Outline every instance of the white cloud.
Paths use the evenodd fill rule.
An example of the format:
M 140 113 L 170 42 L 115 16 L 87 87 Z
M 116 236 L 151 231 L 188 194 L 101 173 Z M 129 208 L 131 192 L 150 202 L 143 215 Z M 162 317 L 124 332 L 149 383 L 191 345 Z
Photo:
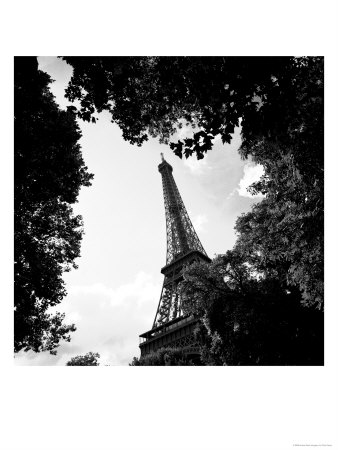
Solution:
M 69 324 L 76 323 L 80 322 L 82 320 L 82 316 L 77 311 L 73 311 L 69 313 L 68 313 L 65 318 L 65 323 Z
M 187 159 L 183 159 L 183 162 L 186 167 L 190 170 L 191 174 L 196 175 L 202 175 L 212 167 L 208 165 L 207 159 L 207 156 L 204 157 L 204 159 L 197 160 L 196 155 L 192 155 Z
M 179 140 L 183 140 L 187 138 L 192 138 L 196 129 L 192 128 L 191 124 L 187 126 L 184 121 L 185 120 L 181 120 L 180 122 L 182 126 L 180 129 L 179 127 L 175 135 L 175 139 Z
M 158 295 L 157 285 L 153 285 L 152 276 L 142 271 L 138 273 L 133 281 L 127 284 L 122 285 L 115 289 L 108 287 L 101 283 L 96 283 L 91 285 L 71 286 L 68 291 L 68 295 L 81 295 L 100 296 L 105 298 L 103 303 L 102 301 L 100 306 L 107 306 L 105 300 L 108 299 L 111 306 L 114 307 L 122 305 L 128 297 L 135 297 L 137 304 L 140 305 L 154 296 Z
M 203 158 L 205 159 L 197 160 L 195 153 L 187 159 L 183 155 L 183 163 L 190 171 L 194 175 L 200 175 L 210 168 L 207 162 L 207 155 Z M 198 130 L 197 128 L 193 129 L 191 125 L 186 125 L 184 120 L 181 120 L 182 128 L 178 129 L 176 133 L 173 138 L 173 141 L 179 140 L 183 140 L 187 138 L 192 138 L 193 136 Z
M 203 214 L 199 214 L 196 216 L 191 216 L 191 220 L 195 229 L 198 234 L 201 233 L 205 232 L 205 226 L 204 226 L 208 221 L 207 216 Z
M 138 335 L 150 329 L 154 318 L 161 291 L 161 283 L 151 275 L 141 271 L 129 282 L 115 288 L 99 283 L 88 285 L 71 286 L 68 290 L 68 295 L 58 309 L 66 314 L 66 323 L 75 323 L 77 329 L 71 336 L 71 342 L 61 344 L 56 357 L 46 353 L 36 354 L 32 352 L 21 352 L 16 355 L 16 365 L 65 365 L 72 357 L 85 354 L 91 351 L 101 353 L 100 364 L 119 365 L 126 365 L 131 362 L 134 356 L 139 356 L 139 340 Z
M 264 169 L 262 165 L 256 164 L 252 162 L 248 162 L 244 167 L 244 171 L 243 176 L 239 183 L 239 187 L 235 189 L 240 196 L 252 198 L 262 198 L 265 196 L 261 194 L 253 195 L 246 189 L 253 183 L 259 180 L 264 173 Z M 233 194 L 231 193 L 228 198 Z
M 101 283 L 94 283 L 96 284 L 86 285 L 74 285 L 69 288 L 68 289 L 68 296 L 79 295 L 83 294 L 86 295 L 98 295 L 109 296 L 110 294 L 113 290 L 109 288 Z
M 227 200 L 234 196 L 234 195 L 237 190 L 236 187 L 234 190 L 230 192 L 231 193 L 227 196 L 226 200 Z

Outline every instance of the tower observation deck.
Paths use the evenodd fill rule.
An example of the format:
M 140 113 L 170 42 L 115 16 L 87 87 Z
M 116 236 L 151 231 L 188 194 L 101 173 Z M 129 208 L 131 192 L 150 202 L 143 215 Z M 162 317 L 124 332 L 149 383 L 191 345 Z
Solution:
M 160 271 L 165 277 L 152 329 L 140 335 L 140 348 L 142 356 L 163 347 L 181 347 L 190 348 L 192 353 L 198 352 L 193 332 L 197 319 L 184 315 L 182 309 L 182 300 L 179 293 L 178 286 L 183 279 L 183 267 L 197 261 L 211 262 L 205 251 L 192 224 L 181 197 L 173 176 L 173 168 L 164 158 L 162 153 L 162 161 L 158 167 L 162 180 L 166 221 L 167 245 L 166 265 Z

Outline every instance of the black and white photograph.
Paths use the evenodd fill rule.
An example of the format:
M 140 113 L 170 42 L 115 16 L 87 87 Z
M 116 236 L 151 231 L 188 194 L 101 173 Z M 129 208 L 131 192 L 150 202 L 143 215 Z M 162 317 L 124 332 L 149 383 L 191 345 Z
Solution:
M 324 58 L 320 56 L 288 57 L 105 57 L 15 57 L 15 322 L 14 335 L 16 364 L 59 365 L 324 365 Z
M 338 81 L 338 5 L 334 2 L 294 1 L 194 2 L 162 4 L 147 0 L 140 2 L 60 2 L 48 5 L 39 0 L 34 3 L 5 4 L 1 34 L 5 49 L 2 68 L 3 114 L 2 238 L 1 267 L 3 293 L 1 305 L 2 391 L 0 450 L 289 450 L 299 447 L 338 448 L 337 422 L 338 414 L 337 240 L 336 173 L 338 164 L 336 148 Z

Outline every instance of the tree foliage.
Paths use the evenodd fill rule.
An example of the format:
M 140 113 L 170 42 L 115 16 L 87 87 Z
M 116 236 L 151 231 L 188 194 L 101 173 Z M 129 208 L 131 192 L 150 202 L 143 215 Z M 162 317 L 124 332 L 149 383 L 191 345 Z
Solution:
M 230 143 L 235 127 L 240 126 L 242 141 L 239 151 L 242 158 L 250 158 L 264 167 L 264 176 L 250 188 L 252 192 L 264 194 L 264 199 L 236 221 L 238 237 L 234 250 L 215 260 L 210 266 L 201 265 L 188 268 L 184 285 L 187 312 L 203 318 L 199 331 L 205 350 L 204 357 L 209 363 L 244 364 L 316 364 L 322 361 L 323 317 L 320 312 L 323 308 L 324 295 L 323 244 L 324 213 L 323 138 L 324 78 L 322 57 L 170 57 L 85 58 L 65 57 L 75 70 L 67 91 L 68 99 L 80 101 L 80 108 L 73 111 L 85 120 L 95 120 L 95 112 L 108 110 L 113 121 L 119 125 L 126 140 L 139 146 L 151 136 L 169 145 L 176 155 L 188 157 L 195 153 L 199 160 L 212 148 L 215 137 L 220 136 L 223 143 Z M 175 143 L 175 132 L 185 123 L 195 129 L 194 136 Z
M 201 346 L 201 358 L 203 363 L 209 365 L 323 365 L 323 314 L 316 309 L 303 307 L 300 302 L 301 295 L 299 289 L 288 285 L 287 280 L 264 274 L 259 275 L 237 251 L 229 251 L 224 255 L 217 256 L 210 264 L 196 262 L 185 270 L 181 290 L 184 300 L 183 304 L 185 313 L 200 318 L 200 323 L 195 332 Z
M 57 312 L 51 313 L 49 308 L 58 305 L 66 294 L 62 274 L 76 266 L 74 261 L 80 254 L 80 244 L 82 233 L 82 216 L 74 216 L 71 205 L 76 201 L 81 186 L 89 186 L 92 176 L 88 173 L 82 157 L 78 141 L 81 136 L 74 114 L 70 111 L 64 111 L 59 109 L 48 87 L 51 80 L 47 74 L 39 70 L 36 57 L 16 57 L 15 62 L 15 129 L 15 185 L 14 189 L 15 211 L 14 223 L 15 229 L 15 328 L 14 344 L 15 351 L 28 350 L 40 351 L 47 350 L 54 354 L 61 340 L 70 341 L 70 332 L 75 331 L 75 326 L 63 324 L 64 314 Z
M 187 366 L 194 365 L 191 361 L 186 352 L 184 348 L 173 348 L 170 347 L 166 348 L 162 348 L 154 352 L 148 354 L 139 358 L 134 357 L 132 362 L 129 366 Z
M 197 128 L 193 138 L 171 143 L 172 149 L 182 158 L 182 151 L 187 157 L 195 152 L 198 158 L 203 158 L 205 152 L 211 149 L 214 137 L 220 135 L 223 142 L 230 142 L 235 127 L 242 121 L 242 155 L 254 154 L 252 146 L 262 141 L 280 142 L 287 148 L 292 145 L 297 163 L 305 172 L 313 172 L 321 169 L 323 160 L 322 148 L 323 144 L 323 58 L 318 57 L 299 58 L 283 57 L 93 57 L 63 57 L 75 69 L 66 93 L 70 100 L 80 100 L 78 115 L 85 120 L 95 120 L 95 112 L 109 111 L 113 121 L 121 127 L 124 138 L 133 144 L 141 145 L 149 136 L 159 137 L 161 142 L 169 142 L 170 138 L 180 126 L 181 120 Z
M 296 168 L 291 154 L 286 154 L 275 160 L 265 159 L 265 175 L 261 181 L 252 186 L 251 191 L 262 192 L 266 195 L 263 200 L 252 207 L 251 211 L 239 217 L 235 227 L 238 233 L 238 238 L 235 248 L 257 271 L 280 280 L 286 280 L 288 284 L 299 288 L 302 293 L 301 302 L 306 306 L 323 309 L 324 293 L 324 204 L 322 180 L 316 179 L 312 186 L 307 184 L 299 170 Z
M 159 137 L 160 142 L 168 143 L 176 155 L 188 157 L 194 153 L 200 160 L 212 147 L 214 138 L 219 135 L 223 142 L 230 143 L 235 127 L 241 126 L 242 143 L 239 152 L 244 159 L 249 157 L 264 167 L 265 175 L 251 190 L 262 193 L 267 197 L 238 220 L 236 227 L 239 234 L 237 248 L 246 252 L 248 262 L 256 264 L 257 268 L 278 273 L 302 291 L 302 301 L 304 305 L 323 308 L 323 223 L 324 219 L 323 136 L 323 57 L 317 57 L 124 57 L 64 57 L 75 68 L 67 91 L 68 99 L 80 101 L 79 109 L 73 108 L 82 119 L 95 121 L 95 113 L 106 110 L 111 114 L 112 121 L 119 125 L 126 140 L 139 146 L 150 137 Z M 184 122 L 196 129 L 194 136 L 175 143 L 174 135 Z
M 66 366 L 98 366 L 100 365 L 98 359 L 100 358 L 100 354 L 98 353 L 89 352 L 89 353 L 71 358 L 71 360 L 66 363 Z

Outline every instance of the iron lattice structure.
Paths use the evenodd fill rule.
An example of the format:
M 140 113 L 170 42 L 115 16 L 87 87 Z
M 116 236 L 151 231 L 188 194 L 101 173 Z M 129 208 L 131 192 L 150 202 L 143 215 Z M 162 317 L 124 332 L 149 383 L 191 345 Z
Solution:
M 140 335 L 140 343 L 141 355 L 145 355 L 160 348 L 169 346 L 176 347 L 184 347 L 192 359 L 199 355 L 199 348 L 195 340 L 194 331 L 198 319 L 184 315 L 182 309 L 182 301 L 179 291 L 179 284 L 183 279 L 183 270 L 185 266 L 197 261 L 211 262 L 208 257 L 195 231 L 187 212 L 174 179 L 172 166 L 164 159 L 162 153 L 162 161 L 158 168 L 162 178 L 166 221 L 167 239 L 167 251 L 166 264 L 161 270 L 165 277 L 158 306 L 152 328 L 151 330 Z
M 181 301 L 178 289 L 179 282 L 182 278 L 183 265 L 188 264 L 199 259 L 209 259 L 200 241 L 189 217 L 173 176 L 173 168 L 164 158 L 162 153 L 162 163 L 157 167 L 162 177 L 166 221 L 167 239 L 167 247 L 166 266 L 161 270 L 165 277 L 158 307 L 153 324 L 153 328 L 168 322 L 182 315 Z
M 162 156 L 163 160 L 159 167 L 159 171 L 162 176 L 162 180 L 164 199 L 166 221 L 167 237 L 167 249 L 166 266 L 181 256 L 192 250 L 197 250 L 207 256 L 205 251 L 198 237 L 189 217 L 172 174 L 173 168 Z
M 198 319 L 183 315 L 182 302 L 179 291 L 179 284 L 183 279 L 183 270 L 185 266 L 197 261 L 211 262 L 208 257 L 198 237 L 189 217 L 174 179 L 172 166 L 164 159 L 162 153 L 162 161 L 158 168 L 162 178 L 166 221 L 167 239 L 167 249 L 166 264 L 161 270 L 165 277 L 152 329 L 140 336 L 141 340 L 140 347 L 142 356 L 163 347 L 170 346 L 188 348 L 191 355 L 198 355 L 199 350 L 194 338 L 194 329 Z

